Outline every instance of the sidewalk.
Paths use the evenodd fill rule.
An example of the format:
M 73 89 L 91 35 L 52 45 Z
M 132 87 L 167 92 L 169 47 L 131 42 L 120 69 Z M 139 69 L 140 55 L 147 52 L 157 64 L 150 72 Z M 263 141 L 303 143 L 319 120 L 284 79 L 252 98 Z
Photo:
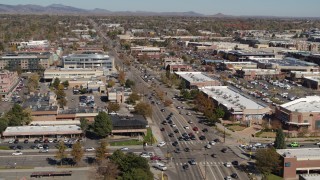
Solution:
M 47 167 L 34 167 L 36 168 L 28 169 L 0 169 L 0 172 L 32 172 L 36 171 L 40 172 L 51 171 L 86 171 L 91 169 L 93 167 L 79 167 L 67 168 L 63 168 Z

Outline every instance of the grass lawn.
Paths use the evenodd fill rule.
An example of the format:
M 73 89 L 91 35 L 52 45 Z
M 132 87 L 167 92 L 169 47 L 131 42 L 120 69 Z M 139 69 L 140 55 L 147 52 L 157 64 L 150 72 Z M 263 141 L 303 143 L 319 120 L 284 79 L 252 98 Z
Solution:
M 9 150 L 11 149 L 7 146 L 0 146 L 0 150 Z
M 142 145 L 143 143 L 142 141 L 136 140 L 132 139 L 134 140 L 130 140 L 115 142 L 111 142 L 109 143 L 111 147 L 112 146 L 123 146 L 138 145 Z
M 267 180 L 283 180 L 283 178 L 279 176 L 272 174 L 271 174 L 267 176 Z
M 275 138 L 276 137 L 276 133 L 274 132 L 261 132 L 263 133 L 259 134 L 259 137 L 267 138 L 265 137 L 271 138 Z
M 232 126 L 228 126 L 227 128 L 234 131 L 241 131 L 247 128 L 248 127 L 237 125 L 230 125 Z
M 155 138 L 152 134 L 152 131 L 150 127 L 148 128 L 147 129 L 147 133 L 145 137 L 144 135 L 144 141 L 148 143 L 148 145 L 153 144 L 155 144 L 157 142 Z M 152 140 L 152 144 L 151 142 Z

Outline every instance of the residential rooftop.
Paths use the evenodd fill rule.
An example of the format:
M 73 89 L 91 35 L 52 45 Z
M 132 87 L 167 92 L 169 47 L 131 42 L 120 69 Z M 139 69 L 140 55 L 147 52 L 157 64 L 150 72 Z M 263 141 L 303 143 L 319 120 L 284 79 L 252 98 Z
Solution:
M 307 97 L 297 99 L 293 101 L 280 105 L 283 108 L 287 109 L 291 111 L 302 112 L 320 112 L 320 96 L 305 96 Z
M 206 75 L 201 72 L 174 72 L 182 78 L 191 83 L 200 82 L 202 82 L 215 81 L 215 80 Z
M 320 149 L 318 148 L 299 148 L 297 149 L 276 149 L 277 153 L 284 157 L 292 158 L 294 157 L 298 159 L 296 160 L 320 160 Z

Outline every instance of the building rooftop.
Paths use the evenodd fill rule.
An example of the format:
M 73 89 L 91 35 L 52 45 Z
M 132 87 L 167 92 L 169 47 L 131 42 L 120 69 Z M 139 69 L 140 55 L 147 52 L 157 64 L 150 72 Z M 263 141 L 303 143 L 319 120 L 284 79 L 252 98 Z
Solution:
M 317 64 L 300 60 L 295 58 L 287 57 L 286 57 L 282 59 L 273 58 L 257 59 L 253 59 L 256 61 L 260 63 L 269 64 L 277 64 L 281 66 L 318 66 Z
M 320 77 L 318 76 L 306 76 L 303 78 L 317 82 L 320 82 Z
M 145 118 L 141 115 L 127 116 L 123 116 L 113 115 L 115 116 L 110 116 L 112 121 L 113 127 L 116 129 L 120 128 L 124 128 L 128 129 L 133 128 L 139 129 L 140 128 L 146 128 L 146 127 L 148 123 Z
M 320 178 L 320 174 L 300 174 L 299 177 L 300 175 L 299 180 L 319 180 Z
M 191 83 L 200 82 L 202 82 L 215 81 L 215 80 L 209 77 L 201 72 L 174 72 L 178 75 L 187 81 Z
M 280 105 L 283 108 L 287 109 L 291 111 L 302 112 L 320 112 L 320 96 L 305 96 L 307 97 L 297 99 L 293 101 Z
M 92 58 L 103 59 L 101 58 L 106 59 L 104 58 L 108 59 L 111 58 L 107 55 L 105 54 L 101 54 L 96 53 L 92 54 L 71 54 L 66 57 L 67 58 L 88 58 L 90 59 Z
M 265 105 L 259 104 L 248 97 L 241 94 L 238 91 L 227 86 L 208 86 L 206 87 L 200 88 L 200 90 L 217 101 L 221 104 L 222 104 L 229 109 L 239 110 L 248 109 L 262 109 L 266 107 Z
M 297 149 L 276 149 L 277 153 L 284 157 L 292 158 L 295 157 L 298 159 L 296 160 L 320 160 L 320 149 L 318 148 L 299 148 Z
M 23 126 L 7 127 L 5 131 L 3 132 L 3 136 L 7 136 L 24 135 L 45 135 L 64 134 L 81 134 L 82 132 L 81 128 L 79 126 L 75 125 L 55 125 L 53 126 Z

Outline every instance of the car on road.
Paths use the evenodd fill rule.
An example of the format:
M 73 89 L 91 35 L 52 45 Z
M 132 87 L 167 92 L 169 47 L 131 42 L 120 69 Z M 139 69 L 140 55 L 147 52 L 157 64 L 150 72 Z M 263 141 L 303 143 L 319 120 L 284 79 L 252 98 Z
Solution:
M 174 134 L 173 133 L 169 133 L 168 137 L 169 136 L 170 137 L 174 137 Z
M 22 155 L 24 154 L 20 151 L 15 151 L 17 152 L 13 152 L 12 155 L 17 156 Z
M 167 145 L 165 144 L 167 143 L 163 141 L 161 142 L 156 146 L 161 147 Z
M 124 147 L 119 150 L 123 151 L 128 151 L 130 149 L 128 147 Z
M 189 152 L 190 150 L 191 149 L 187 147 L 183 150 L 186 152 Z
M 192 160 L 189 160 L 189 164 L 192 165 L 196 165 L 197 164 L 195 160 L 194 159 L 190 159 Z
M 157 163 L 152 166 L 162 171 L 168 170 L 167 169 L 167 168 L 164 164 L 160 163 Z
M 40 148 L 39 153 L 48 153 L 50 151 L 47 149 L 41 149 Z
M 237 179 L 238 179 L 238 177 L 237 173 L 232 173 L 231 176 L 232 178 Z
M 231 162 L 227 162 L 223 165 L 225 165 L 225 167 L 231 167 L 232 163 L 231 165 Z
M 223 148 L 221 151 L 221 152 L 226 153 L 227 152 L 227 148 Z
M 177 148 L 173 151 L 176 153 L 180 153 L 181 152 L 180 148 Z
M 94 147 L 90 147 L 85 149 L 86 152 L 95 151 L 95 148 Z
M 205 128 L 201 131 L 204 132 L 208 132 L 208 130 L 209 129 Z
M 217 143 L 214 141 L 210 141 L 209 144 L 211 145 L 215 145 Z
M 189 129 L 189 126 L 184 126 L 184 129 Z
M 193 127 L 193 131 L 198 131 L 199 130 L 198 127 Z
M 239 164 L 239 162 L 235 160 L 236 161 L 234 161 L 231 163 L 235 166 L 238 166 Z
M 297 142 L 292 142 L 290 145 L 290 147 L 300 147 L 300 144 Z
M 232 180 L 230 176 L 226 176 L 225 179 L 226 180 Z
M 202 135 L 198 138 L 201 140 L 205 140 L 207 138 L 203 135 Z
M 165 109 L 161 109 L 161 112 L 165 112 Z
M 165 128 L 162 127 L 161 129 L 160 127 L 160 131 L 165 131 Z
M 212 145 L 208 144 L 204 147 L 207 149 L 211 149 L 211 146 Z
M 161 157 L 157 156 L 153 156 L 149 159 L 152 160 L 156 160 L 161 161 Z
M 193 122 L 192 121 L 188 121 L 189 124 L 193 124 Z
M 187 164 L 185 164 L 182 166 L 184 170 L 188 170 L 189 169 L 189 165 Z
M 176 124 L 173 123 L 172 125 L 171 123 L 171 127 L 176 127 Z
M 179 133 L 179 130 L 177 129 L 174 130 L 175 133 Z

